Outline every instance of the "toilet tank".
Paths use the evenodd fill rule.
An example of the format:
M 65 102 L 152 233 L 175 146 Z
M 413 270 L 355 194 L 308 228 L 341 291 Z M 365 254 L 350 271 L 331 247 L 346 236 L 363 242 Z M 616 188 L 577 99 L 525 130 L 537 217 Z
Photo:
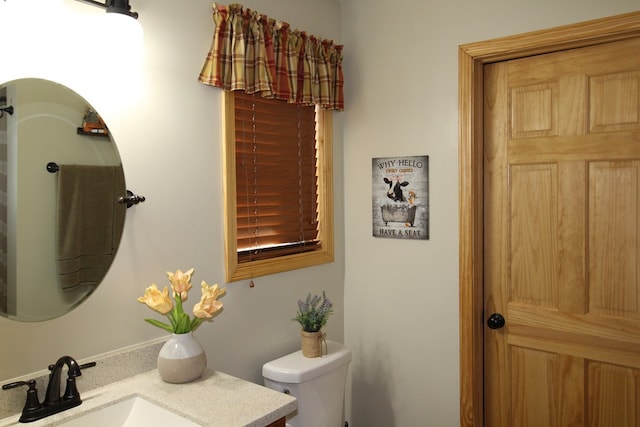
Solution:
M 343 414 L 344 400 L 344 395 L 348 365 L 351 360 L 351 351 L 339 343 L 327 340 L 327 354 L 316 358 L 308 358 L 303 356 L 301 350 L 264 364 L 262 370 L 265 386 L 278 391 L 290 394 L 296 398 L 298 407 L 297 411 L 287 418 L 287 427 L 341 427 L 344 422 Z

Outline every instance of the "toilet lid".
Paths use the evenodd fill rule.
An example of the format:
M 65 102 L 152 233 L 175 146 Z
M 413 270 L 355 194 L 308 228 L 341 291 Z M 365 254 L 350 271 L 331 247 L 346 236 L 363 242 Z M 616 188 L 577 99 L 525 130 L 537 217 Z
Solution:
M 339 343 L 331 341 L 327 341 L 327 354 L 320 357 L 310 358 L 303 356 L 301 350 L 297 351 L 267 363 L 263 365 L 262 372 L 263 377 L 275 381 L 287 383 L 301 383 L 310 380 L 333 370 L 350 362 L 351 358 L 351 351 Z

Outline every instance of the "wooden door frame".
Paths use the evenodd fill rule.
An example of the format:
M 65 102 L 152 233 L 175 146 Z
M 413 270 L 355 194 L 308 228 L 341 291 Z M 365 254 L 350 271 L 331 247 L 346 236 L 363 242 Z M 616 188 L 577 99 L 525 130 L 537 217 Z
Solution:
M 604 43 L 640 36 L 640 11 L 626 14 L 481 42 L 467 44 L 459 46 L 459 240 L 459 298 L 460 320 L 460 427 L 483 427 L 483 332 L 484 328 L 483 301 L 483 92 L 483 68 L 484 64 L 534 55 Z

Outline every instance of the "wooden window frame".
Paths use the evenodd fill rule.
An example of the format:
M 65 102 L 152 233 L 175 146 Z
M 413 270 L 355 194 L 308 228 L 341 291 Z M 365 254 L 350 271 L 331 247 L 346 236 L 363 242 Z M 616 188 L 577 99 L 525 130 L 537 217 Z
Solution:
M 316 114 L 318 123 L 317 138 L 318 204 L 318 238 L 321 246 L 317 251 L 280 256 L 275 258 L 238 263 L 237 246 L 237 223 L 235 125 L 235 102 L 233 92 L 223 91 L 223 178 L 224 226 L 226 282 L 238 281 L 321 264 L 334 262 L 333 187 L 333 176 L 332 161 L 333 157 L 332 142 L 333 127 L 332 112 L 324 109 L 318 109 Z

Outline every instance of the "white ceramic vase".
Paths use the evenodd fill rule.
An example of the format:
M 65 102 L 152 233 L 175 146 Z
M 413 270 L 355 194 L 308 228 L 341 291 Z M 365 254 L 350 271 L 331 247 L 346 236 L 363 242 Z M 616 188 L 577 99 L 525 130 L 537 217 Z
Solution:
M 183 334 L 172 334 L 168 341 L 161 347 L 157 360 L 157 366 L 159 374 L 164 381 L 170 383 L 184 383 L 192 381 L 200 377 L 204 371 L 207 365 L 206 354 L 202 346 L 195 338 L 191 332 Z

